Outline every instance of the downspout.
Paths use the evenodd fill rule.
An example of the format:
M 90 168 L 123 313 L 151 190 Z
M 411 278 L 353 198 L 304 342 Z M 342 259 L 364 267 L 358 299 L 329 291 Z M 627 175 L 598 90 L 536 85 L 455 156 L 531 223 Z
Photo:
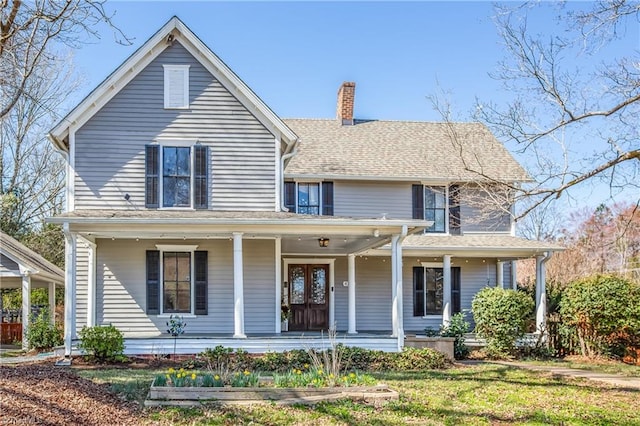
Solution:
M 396 297 L 395 304 L 395 308 L 398 316 L 396 335 L 397 333 L 397 345 L 398 351 L 401 351 L 404 346 L 404 337 L 403 310 L 403 261 L 402 244 L 408 234 L 408 229 L 407 225 L 403 225 L 400 233 L 397 239 L 394 240 L 396 257 L 395 262 L 395 274 L 396 282 L 394 283 L 395 287 L 395 293 Z
M 291 145 L 295 145 L 292 151 L 288 153 L 286 152 L 281 156 L 280 171 L 280 182 L 282 183 L 281 188 L 280 200 L 281 204 L 280 208 L 282 212 L 287 212 L 290 210 L 285 207 L 284 200 L 285 191 L 284 180 L 284 167 L 285 161 L 297 154 L 297 140 Z
M 551 259 L 553 252 L 548 250 L 541 258 L 538 263 L 537 268 L 536 299 L 536 332 L 543 332 L 546 326 L 546 316 L 547 312 L 546 299 L 546 271 L 545 264 Z

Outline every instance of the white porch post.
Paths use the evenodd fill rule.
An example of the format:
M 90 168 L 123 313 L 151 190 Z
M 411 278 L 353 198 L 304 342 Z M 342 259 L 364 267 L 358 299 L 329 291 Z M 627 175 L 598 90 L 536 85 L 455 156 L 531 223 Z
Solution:
M 22 274 L 22 346 L 23 350 L 28 350 L 27 333 L 29 327 L 29 323 L 31 311 L 31 277 L 29 271 L 23 271 Z
M 88 271 L 87 306 L 87 327 L 92 327 L 96 325 L 96 244 L 90 241 L 86 241 L 88 248 L 88 266 L 87 264 Z
M 451 255 L 443 255 L 443 304 L 442 321 L 442 325 L 447 326 L 449 325 L 451 318 L 452 311 L 451 300 Z
M 234 283 L 234 338 L 246 338 L 244 330 L 244 310 L 243 287 L 243 261 L 242 232 L 234 232 L 233 235 Z
M 55 309 L 56 305 L 55 300 L 55 283 L 51 281 L 48 285 L 48 298 L 49 306 L 50 318 L 51 324 L 55 324 Z
M 357 334 L 356 327 L 356 293 L 355 270 L 355 254 L 349 254 L 348 257 L 348 334 Z
M 391 242 L 392 254 L 391 264 L 392 268 L 392 337 L 398 337 L 399 323 L 398 301 L 397 300 L 398 296 L 397 279 L 397 249 L 399 237 L 398 235 L 394 235 Z
M 403 342 L 398 345 L 403 347 L 404 341 L 404 330 L 403 307 L 403 255 L 402 242 L 405 238 L 401 235 L 397 243 L 396 256 L 396 285 L 398 321 L 398 338 Z
M 540 333 L 543 331 L 546 325 L 546 288 L 545 277 L 546 273 L 545 268 L 545 264 L 546 260 L 545 256 L 536 256 L 536 332 Z
M 282 329 L 281 322 L 281 315 L 282 293 L 282 270 L 281 247 L 281 237 L 276 237 L 275 240 L 275 308 L 276 315 L 275 316 L 275 333 L 281 333 Z
M 76 258 L 77 254 L 76 241 L 76 236 L 70 233 L 68 229 L 68 225 L 65 225 L 65 298 L 64 308 L 65 310 L 64 331 L 65 351 L 65 357 L 70 357 L 72 349 L 72 340 L 75 336 L 76 332 L 75 316 L 76 306 L 75 286 L 76 273 Z
M 502 261 L 497 261 L 496 264 L 496 286 L 504 289 L 504 262 Z
M 511 262 L 511 280 L 512 288 L 513 290 L 517 290 L 517 260 L 516 262 L 515 260 Z

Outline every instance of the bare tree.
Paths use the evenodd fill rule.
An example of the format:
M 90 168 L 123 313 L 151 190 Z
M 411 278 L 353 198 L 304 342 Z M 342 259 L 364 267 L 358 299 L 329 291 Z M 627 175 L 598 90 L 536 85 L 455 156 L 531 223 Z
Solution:
M 65 172 L 63 159 L 45 139 L 46 132 L 54 125 L 59 118 L 58 112 L 69 96 L 77 89 L 78 79 L 73 74 L 73 67 L 69 66 L 70 58 L 55 59 L 44 56 L 35 71 L 34 76 L 26 82 L 25 89 L 32 95 L 19 97 L 10 111 L 0 119 L 0 194 L 2 205 L 0 213 L 0 224 L 5 232 L 18 237 L 38 226 L 43 218 L 60 212 L 62 207 Z
M 516 218 L 524 217 L 538 206 L 560 197 L 574 186 L 606 181 L 612 196 L 624 190 L 633 193 L 640 188 L 640 138 L 637 125 L 640 120 L 640 54 L 637 48 L 618 58 L 610 56 L 607 47 L 619 40 L 626 30 L 637 32 L 639 27 L 640 3 L 626 0 L 612 0 L 587 3 L 554 4 L 533 2 L 518 6 L 497 6 L 495 21 L 503 41 L 506 57 L 492 77 L 500 81 L 512 100 L 505 104 L 477 101 L 474 118 L 486 124 L 498 138 L 510 148 L 532 160 L 526 165 L 535 182 L 503 182 L 485 173 L 482 166 L 472 161 L 465 162 L 468 170 L 477 174 L 479 182 L 491 182 L 491 188 L 501 186 L 507 199 L 500 200 L 500 205 L 509 205 L 522 197 L 534 200 L 516 214 Z M 558 24 L 536 28 L 528 18 L 539 7 L 558 7 Z M 445 120 L 452 121 L 447 103 L 435 95 L 432 101 Z M 460 139 L 452 127 L 451 141 L 455 146 Z
M 54 56 L 54 47 L 62 45 L 73 47 L 92 37 L 99 38 L 96 28 L 101 21 L 113 28 L 119 42 L 130 43 L 126 36 L 112 24 L 111 17 L 104 9 L 105 0 L 0 0 L 0 119 L 8 114 L 22 96 L 34 98 L 34 94 L 30 93 L 28 83 L 38 71 L 43 60 L 51 60 Z

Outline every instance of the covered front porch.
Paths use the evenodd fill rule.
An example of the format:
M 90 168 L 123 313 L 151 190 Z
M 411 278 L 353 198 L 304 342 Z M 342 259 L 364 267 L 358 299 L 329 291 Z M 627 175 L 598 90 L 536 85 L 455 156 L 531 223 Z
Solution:
M 128 353 L 173 352 L 173 340 L 167 337 L 165 324 L 171 314 L 181 315 L 189 326 L 179 340 L 180 352 L 197 353 L 205 348 L 220 345 L 258 352 L 299 348 L 307 344 L 318 347 L 328 344 L 310 328 L 299 334 L 282 331 L 281 306 L 290 302 L 288 265 L 332 265 L 326 271 L 324 282 L 327 321 L 318 330 L 327 330 L 340 320 L 343 344 L 397 351 L 403 345 L 397 292 L 402 286 L 402 258 L 400 249 L 390 259 L 394 266 L 384 279 L 390 296 L 385 296 L 386 306 L 393 316 L 379 328 L 363 327 L 364 333 L 356 331 L 356 301 L 355 260 L 358 254 L 387 243 L 399 246 L 401 237 L 420 231 L 430 222 L 416 220 L 362 219 L 309 216 L 272 212 L 226 212 L 196 211 L 186 219 L 183 212 L 167 211 L 145 212 L 144 216 L 136 212 L 77 211 L 52 220 L 63 224 L 67 240 L 66 301 L 65 353 L 69 355 L 79 327 L 112 323 L 125 334 Z M 182 252 L 191 262 L 191 289 L 183 311 L 168 310 L 166 300 L 171 295 L 162 290 L 163 274 L 167 273 L 166 265 L 159 268 L 159 275 L 149 276 L 149 252 L 158 252 L 154 265 L 168 253 Z M 335 277 L 334 262 L 345 262 L 348 266 L 345 276 Z M 346 302 L 340 309 L 348 318 L 338 318 L 337 305 Z M 159 296 L 149 292 L 151 281 L 159 290 Z M 336 286 L 347 296 L 336 300 Z M 205 268 L 198 269 L 198 259 L 204 259 Z M 388 330 L 377 334 L 368 330 Z

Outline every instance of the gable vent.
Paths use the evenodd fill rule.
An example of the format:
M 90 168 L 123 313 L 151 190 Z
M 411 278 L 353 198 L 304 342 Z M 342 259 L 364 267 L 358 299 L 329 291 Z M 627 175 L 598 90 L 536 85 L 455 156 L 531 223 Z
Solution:
M 188 108 L 189 104 L 189 65 L 163 65 L 164 71 L 164 108 Z

